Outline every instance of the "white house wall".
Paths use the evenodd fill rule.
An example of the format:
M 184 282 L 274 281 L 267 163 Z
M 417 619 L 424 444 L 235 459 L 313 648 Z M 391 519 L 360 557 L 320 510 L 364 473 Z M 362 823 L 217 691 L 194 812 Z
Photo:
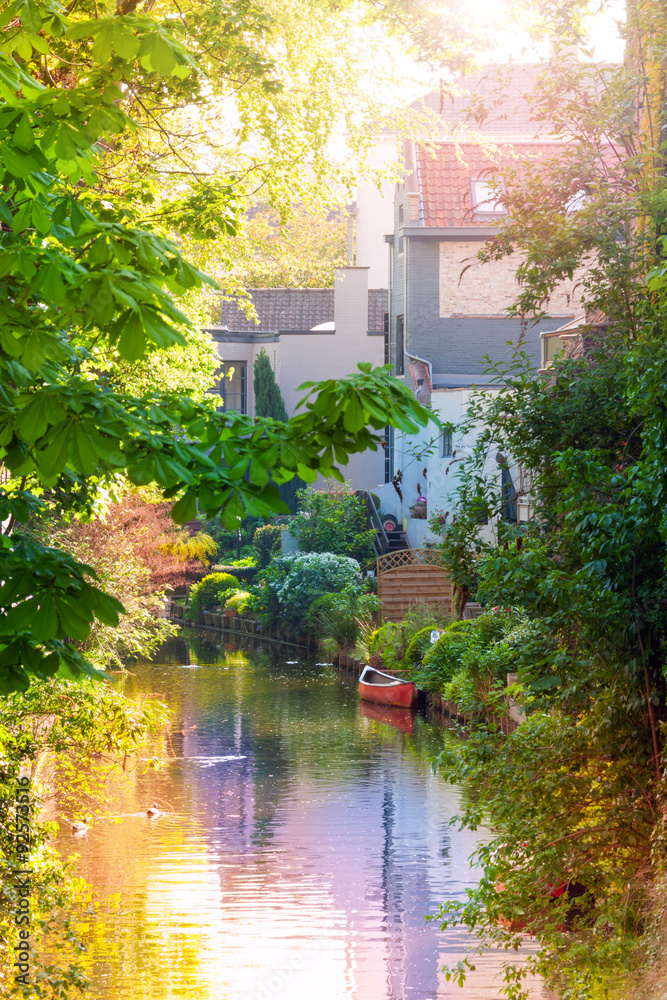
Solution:
M 464 434 L 459 428 L 465 419 L 471 395 L 477 391 L 470 388 L 434 389 L 430 406 L 443 423 L 451 423 L 457 427 L 452 436 L 452 456 L 442 456 L 442 440 L 435 424 L 431 424 L 416 435 L 404 435 L 395 431 L 394 472 L 401 470 L 403 474 L 400 486 L 403 497 L 401 501 L 392 484 L 386 484 L 375 491 L 379 496 L 383 513 L 392 514 L 407 525 L 407 536 L 410 547 L 418 548 L 427 543 L 437 541 L 436 536 L 429 530 L 427 520 L 410 518 L 409 509 L 420 495 L 426 497 L 428 517 L 437 510 L 452 517 L 460 481 L 459 472 L 461 459 L 471 455 L 482 428 L 477 425 Z M 484 473 L 489 476 L 501 476 L 495 460 L 496 451 L 492 449 L 484 468 Z M 484 534 L 492 532 L 492 525 L 481 528 Z M 486 389 L 489 395 L 497 393 L 497 389 Z

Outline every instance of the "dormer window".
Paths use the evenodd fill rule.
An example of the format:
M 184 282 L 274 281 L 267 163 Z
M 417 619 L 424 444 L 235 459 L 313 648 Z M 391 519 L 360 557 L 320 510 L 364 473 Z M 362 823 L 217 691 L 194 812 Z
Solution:
M 489 181 L 480 179 L 474 179 L 470 181 L 471 187 L 471 197 L 473 210 L 476 215 L 482 215 L 497 216 L 506 214 L 506 210 L 496 189 Z

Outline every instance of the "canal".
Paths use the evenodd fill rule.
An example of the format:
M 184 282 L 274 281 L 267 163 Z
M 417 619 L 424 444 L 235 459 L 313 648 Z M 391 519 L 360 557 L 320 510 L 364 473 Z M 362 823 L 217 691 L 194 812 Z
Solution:
M 99 917 L 88 925 L 88 960 L 92 1000 L 349 1000 L 439 1000 L 443 998 L 498 1000 L 503 955 L 485 953 L 464 989 L 446 981 L 440 967 L 463 958 L 470 940 L 465 930 L 441 931 L 423 918 L 447 898 L 460 898 L 477 879 L 467 860 L 484 831 L 473 834 L 449 823 L 459 807 L 459 792 L 433 773 L 428 761 L 453 734 L 422 719 L 402 720 L 400 728 L 362 712 L 355 686 L 343 683 L 332 666 L 282 659 L 272 653 L 219 648 L 197 634 L 169 642 L 152 662 L 140 662 L 121 683 L 126 694 L 160 696 L 172 709 L 170 730 L 156 749 L 164 764 L 158 771 L 138 767 L 112 785 L 107 819 L 95 824 L 83 840 L 62 834 L 58 843 L 95 892 Z M 156 802 L 162 814 L 150 819 L 145 812 Z

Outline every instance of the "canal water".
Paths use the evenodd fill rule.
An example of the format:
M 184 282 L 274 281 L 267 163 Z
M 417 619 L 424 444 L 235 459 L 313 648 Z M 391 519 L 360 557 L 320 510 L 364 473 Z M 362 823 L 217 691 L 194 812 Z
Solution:
M 432 771 L 428 761 L 453 734 L 422 719 L 397 716 L 398 726 L 361 707 L 355 687 L 328 665 L 282 659 L 271 653 L 220 648 L 197 635 L 169 642 L 152 662 L 139 663 L 122 683 L 125 694 L 158 696 L 172 707 L 170 730 L 156 750 L 165 765 L 158 772 L 138 766 L 112 785 L 108 817 L 92 826 L 84 840 L 62 835 L 59 844 L 94 890 L 99 917 L 88 924 L 88 959 L 92 1000 L 435 1000 L 447 997 L 499 999 L 503 954 L 485 953 L 463 990 L 446 979 L 441 966 L 463 959 L 471 939 L 465 930 L 441 931 L 423 918 L 447 898 L 461 898 L 478 877 L 468 860 L 484 831 L 473 834 L 449 823 L 459 808 L 459 793 Z M 154 802 L 162 812 L 156 819 L 145 815 Z M 533 996 L 543 996 L 536 982 Z

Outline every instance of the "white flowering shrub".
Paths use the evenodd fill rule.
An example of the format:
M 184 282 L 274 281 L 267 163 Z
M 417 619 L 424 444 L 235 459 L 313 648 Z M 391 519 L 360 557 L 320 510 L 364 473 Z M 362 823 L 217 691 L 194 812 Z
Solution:
M 293 625 L 301 625 L 313 601 L 324 594 L 337 593 L 348 587 L 362 592 L 364 587 L 359 563 L 350 557 L 328 553 L 297 553 L 276 558 L 262 576 L 260 611 L 267 624 L 272 625 L 286 620 Z

